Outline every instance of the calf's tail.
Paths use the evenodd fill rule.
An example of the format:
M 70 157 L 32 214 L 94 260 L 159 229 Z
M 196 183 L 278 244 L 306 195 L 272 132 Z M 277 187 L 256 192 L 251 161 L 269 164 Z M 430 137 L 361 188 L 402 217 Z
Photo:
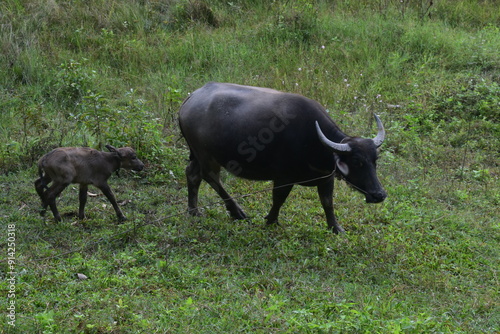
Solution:
M 43 188 L 43 189 L 47 190 L 48 188 L 48 186 L 45 178 L 43 174 L 44 170 L 43 169 L 43 161 L 40 161 L 38 165 L 38 172 L 40 181 Z

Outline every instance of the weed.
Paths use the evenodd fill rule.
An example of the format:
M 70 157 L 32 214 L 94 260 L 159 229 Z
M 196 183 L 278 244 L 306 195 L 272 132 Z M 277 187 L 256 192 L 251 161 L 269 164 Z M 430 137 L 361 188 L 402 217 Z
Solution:
M 217 28 L 219 25 L 219 21 L 207 1 L 201 0 L 183 0 L 179 1 L 172 1 L 170 5 L 168 23 L 171 26 L 176 29 L 182 29 L 194 23 L 202 24 Z
M 483 78 L 479 79 L 470 78 L 465 82 L 461 84 L 457 91 L 447 92 L 437 104 L 434 116 L 435 120 L 443 119 L 450 120 L 457 117 L 464 119 L 471 122 L 475 120 L 480 120 L 482 119 L 496 123 L 500 122 L 500 113 L 497 111 L 500 104 L 500 87 L 498 83 L 494 81 L 487 81 Z
M 82 62 L 71 60 L 68 61 L 59 65 L 59 71 L 56 73 L 54 81 L 47 87 L 51 90 L 50 96 L 61 105 L 72 110 L 82 101 L 84 97 L 93 86 L 96 75 L 95 71 L 89 71 L 82 65 L 88 60 L 84 59 Z

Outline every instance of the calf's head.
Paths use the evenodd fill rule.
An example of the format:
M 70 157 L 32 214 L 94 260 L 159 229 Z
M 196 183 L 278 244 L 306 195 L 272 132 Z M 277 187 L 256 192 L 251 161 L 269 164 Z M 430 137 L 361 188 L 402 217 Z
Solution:
M 137 171 L 141 171 L 144 167 L 143 162 L 137 158 L 136 152 L 132 148 L 128 147 L 118 148 L 118 149 L 110 145 L 106 145 L 106 148 L 111 152 L 117 154 L 120 160 L 120 167 L 126 169 Z

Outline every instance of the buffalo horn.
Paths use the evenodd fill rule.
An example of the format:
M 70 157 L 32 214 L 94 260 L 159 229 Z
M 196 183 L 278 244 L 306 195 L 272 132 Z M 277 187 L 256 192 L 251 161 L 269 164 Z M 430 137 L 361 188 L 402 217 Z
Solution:
M 315 122 L 316 126 L 317 132 L 322 143 L 331 148 L 335 151 L 338 152 L 350 152 L 351 150 L 349 144 L 347 144 L 337 143 L 330 140 L 324 135 L 317 121 Z
M 376 147 L 380 147 L 382 144 L 384 140 L 385 136 L 385 131 L 382 123 L 379 117 L 375 114 L 374 113 L 374 117 L 375 117 L 378 129 L 378 133 L 374 139 L 373 140 L 373 141 L 376 146 Z

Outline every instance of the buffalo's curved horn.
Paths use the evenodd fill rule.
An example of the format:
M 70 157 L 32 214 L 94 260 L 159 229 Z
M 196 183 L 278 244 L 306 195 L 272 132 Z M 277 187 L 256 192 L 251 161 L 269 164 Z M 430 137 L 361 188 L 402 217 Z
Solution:
M 380 147 L 382 144 L 385 138 L 385 131 L 382 123 L 379 117 L 375 114 L 374 113 L 374 117 L 375 117 L 378 129 L 378 133 L 374 139 L 373 140 L 373 141 L 376 146 L 376 147 Z
M 330 140 L 324 135 L 317 121 L 315 123 L 318 135 L 322 143 L 327 146 L 333 149 L 334 151 L 339 152 L 349 152 L 351 151 L 351 147 L 347 144 L 337 143 Z

